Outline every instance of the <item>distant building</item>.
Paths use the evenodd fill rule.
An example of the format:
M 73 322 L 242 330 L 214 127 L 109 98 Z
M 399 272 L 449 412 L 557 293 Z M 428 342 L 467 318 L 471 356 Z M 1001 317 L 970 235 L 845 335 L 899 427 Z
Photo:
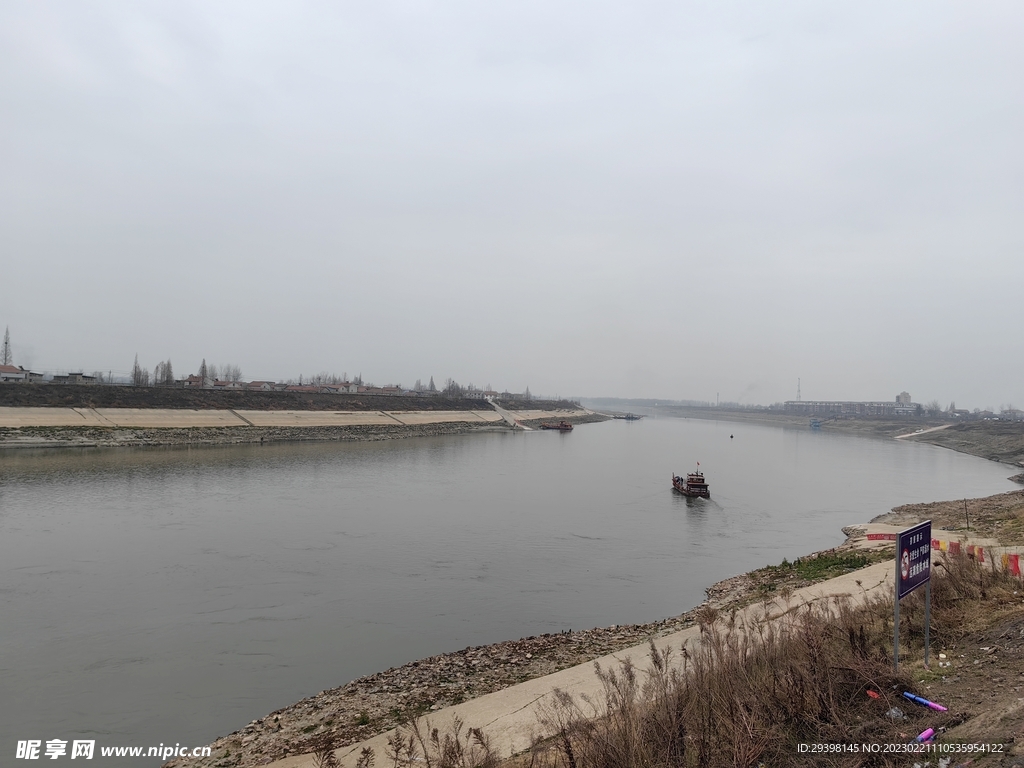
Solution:
M 785 402 L 785 412 L 811 416 L 907 416 L 917 414 L 918 406 L 912 402 L 910 394 L 904 391 L 899 394 L 894 401 L 823 401 L 801 400 Z
M 96 383 L 96 377 L 87 375 L 81 372 L 76 373 L 71 373 L 60 375 L 54 375 L 51 381 L 52 384 L 90 385 Z
M 357 393 L 359 389 L 358 385 L 348 382 L 341 382 L 339 383 L 323 385 L 324 391 L 332 393 Z
M 36 373 L 23 368 L 19 366 L 9 365 L 0 365 L 0 382 L 21 383 L 42 382 L 44 378 L 43 374 Z

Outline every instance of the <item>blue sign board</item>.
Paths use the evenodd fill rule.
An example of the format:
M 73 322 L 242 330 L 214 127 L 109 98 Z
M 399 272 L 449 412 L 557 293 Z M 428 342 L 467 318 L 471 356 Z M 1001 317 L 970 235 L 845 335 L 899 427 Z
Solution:
M 897 601 L 929 581 L 931 562 L 931 520 L 919 524 L 898 534 L 896 552 L 897 560 L 896 581 Z

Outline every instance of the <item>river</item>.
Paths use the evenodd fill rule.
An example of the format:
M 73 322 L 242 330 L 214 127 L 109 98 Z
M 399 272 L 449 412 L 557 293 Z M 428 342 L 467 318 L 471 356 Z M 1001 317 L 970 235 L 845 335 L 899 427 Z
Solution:
M 684 419 L 580 425 L 571 433 L 495 433 L 363 443 L 321 443 L 179 449 L 105 449 L 0 452 L 0 676 L 5 717 L 0 718 L 0 753 L 13 756 L 18 739 L 95 739 L 99 745 L 203 744 L 279 707 L 351 679 L 435 653 L 546 632 L 649 621 L 683 612 L 701 601 L 706 586 L 730 575 L 839 544 L 843 525 L 866 521 L 898 504 L 987 495 L 1011 489 L 1007 467 L 928 445 L 757 425 Z M 712 500 L 688 500 L 671 491 L 670 476 L 699 462 L 710 483 Z M 160 761 L 120 759 L 111 764 L 151 765 Z

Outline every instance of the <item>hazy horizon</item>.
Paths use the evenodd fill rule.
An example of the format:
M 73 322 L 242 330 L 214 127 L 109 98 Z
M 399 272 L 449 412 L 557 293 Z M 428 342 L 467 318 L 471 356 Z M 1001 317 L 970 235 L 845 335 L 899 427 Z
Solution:
M 145 368 L 170 358 L 178 376 L 197 371 L 201 360 L 239 365 L 246 379 L 282 380 L 326 371 L 385 384 L 444 379 L 549 395 L 770 403 L 794 398 L 799 377 L 803 399 L 893 400 L 899 391 L 967 409 L 1024 404 L 1021 315 L 1024 136 L 1024 8 L 1012 2 L 899 7 L 880 3 L 678 4 L 440 4 L 94 3 L 12 1 L 0 6 L 0 154 L 5 182 L 0 188 L 0 330 L 9 326 L 15 363 L 34 369 L 129 372 L 136 353 Z

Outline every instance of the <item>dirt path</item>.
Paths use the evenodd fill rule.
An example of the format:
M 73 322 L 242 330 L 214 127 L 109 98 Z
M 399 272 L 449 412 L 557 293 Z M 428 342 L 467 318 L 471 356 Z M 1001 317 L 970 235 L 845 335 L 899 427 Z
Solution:
M 901 439 L 918 436 L 943 430 L 953 426 L 951 423 L 925 429 L 920 429 L 914 432 L 895 436 L 895 439 Z

